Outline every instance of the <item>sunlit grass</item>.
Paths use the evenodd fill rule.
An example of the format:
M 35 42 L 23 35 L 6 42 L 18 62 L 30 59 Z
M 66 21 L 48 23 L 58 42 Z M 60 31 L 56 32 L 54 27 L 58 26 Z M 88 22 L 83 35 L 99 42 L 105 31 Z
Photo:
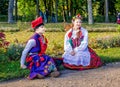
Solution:
M 10 62 L 2 62 L 0 65 L 0 81 L 7 80 L 20 77 L 25 77 L 27 76 L 29 72 L 28 70 L 24 70 L 20 69 L 20 61 L 12 61 Z M 47 37 L 48 41 L 48 47 L 46 53 L 47 54 L 51 56 L 62 57 L 62 55 L 64 51 L 63 49 L 64 39 L 65 32 L 46 32 L 45 35 Z M 120 61 L 120 46 L 119 48 L 115 48 L 103 49 L 94 49 L 96 52 L 101 58 L 105 63 L 113 62 L 117 62 Z M 17 42 L 16 41 L 17 39 L 19 43 L 23 43 L 25 44 L 28 39 L 33 35 L 33 32 L 28 32 L 25 30 L 26 31 L 12 32 L 4 32 L 6 36 L 6 40 L 10 42 L 11 43 Z M 112 33 L 114 32 L 111 32 L 107 33 L 109 32 L 95 33 L 89 32 L 89 40 L 93 39 L 91 38 L 96 38 L 108 36 L 115 36 L 120 34 L 116 32 Z
M 63 51 L 64 44 L 63 46 L 64 42 L 64 38 L 65 32 L 46 32 L 45 35 L 48 40 L 48 47 L 46 53 L 52 56 L 56 56 L 60 55 L 61 56 L 63 54 L 64 50 Z M 6 36 L 6 40 L 12 43 L 14 43 L 17 39 L 19 43 L 24 43 L 25 44 L 30 37 L 34 34 L 33 32 L 21 31 L 19 32 L 5 32 Z M 108 32 L 110 33 L 106 32 L 102 32 L 98 33 L 97 31 L 97 33 L 93 32 L 95 33 L 89 32 L 89 41 L 93 39 L 100 38 L 101 37 L 112 36 L 116 36 L 120 35 L 119 32 Z M 107 50 L 106 48 L 105 50 Z
M 120 52 L 119 54 L 120 50 L 120 46 L 119 48 L 115 48 L 101 49 L 97 49 L 95 50 L 105 63 L 116 62 L 120 62 Z

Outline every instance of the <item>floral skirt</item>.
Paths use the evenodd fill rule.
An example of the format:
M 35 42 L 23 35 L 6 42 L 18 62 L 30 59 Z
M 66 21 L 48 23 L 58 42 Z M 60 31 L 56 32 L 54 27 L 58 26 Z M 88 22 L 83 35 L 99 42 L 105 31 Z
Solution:
M 89 48 L 90 56 L 91 56 L 90 65 L 86 66 L 78 65 L 80 66 L 72 65 L 67 63 L 63 63 L 63 66 L 66 68 L 77 70 L 83 70 L 95 68 L 102 66 L 103 63 L 102 62 L 99 56 L 89 47 L 88 50 Z
M 27 67 L 30 71 L 30 73 L 28 77 L 29 79 L 33 79 L 34 78 L 39 74 L 43 76 L 45 76 L 49 74 L 53 71 L 56 70 L 56 67 L 53 60 L 50 56 L 43 54 L 45 55 L 32 54 L 34 55 L 31 55 L 26 58 L 27 66 Z

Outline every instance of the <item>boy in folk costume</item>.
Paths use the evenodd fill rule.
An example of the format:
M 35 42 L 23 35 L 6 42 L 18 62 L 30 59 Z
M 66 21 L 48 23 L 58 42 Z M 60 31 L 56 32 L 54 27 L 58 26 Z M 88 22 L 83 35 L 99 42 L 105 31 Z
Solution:
M 35 32 L 34 34 L 28 41 L 25 48 L 22 53 L 20 64 L 21 64 L 21 68 L 26 69 L 24 68 L 28 68 L 30 71 L 30 75 L 29 73 L 28 79 L 32 79 L 37 78 L 35 77 L 42 79 L 40 78 L 44 78 L 44 77 L 49 75 L 55 77 L 59 76 L 60 74 L 57 70 L 57 69 L 52 58 L 49 56 L 45 54 L 45 53 L 47 46 L 47 40 L 43 34 L 45 32 L 45 28 L 44 26 L 42 17 L 40 17 L 32 21 L 31 25 Z M 25 61 L 26 59 L 27 66 L 25 65 Z
M 65 63 L 63 63 L 66 68 L 81 70 L 87 69 L 94 68 L 101 66 L 102 64 L 101 60 L 93 50 L 89 47 L 88 46 L 88 32 L 85 28 L 81 27 L 82 18 L 80 14 L 76 15 L 74 18 L 73 16 L 72 22 L 73 26 L 71 26 L 71 27 L 67 32 L 65 35 L 64 42 L 64 51 L 65 51 L 63 55 L 63 62 Z

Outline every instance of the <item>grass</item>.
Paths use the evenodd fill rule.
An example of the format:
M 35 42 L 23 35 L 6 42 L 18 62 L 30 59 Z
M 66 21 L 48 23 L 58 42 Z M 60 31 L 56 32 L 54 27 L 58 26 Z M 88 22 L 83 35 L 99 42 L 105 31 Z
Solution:
M 105 63 L 118 62 L 120 62 L 120 52 L 119 54 L 120 50 L 120 47 L 116 47 L 118 48 L 114 48 L 102 49 L 97 49 L 95 50 L 96 52 L 101 58 Z
M 26 70 L 20 69 L 20 61 L 12 61 L 8 62 L 1 62 L 0 65 L 0 82 L 2 81 L 18 78 L 23 77 L 27 77 L 28 73 L 29 75 L 29 70 Z M 51 56 L 56 56 L 61 57 L 64 51 L 63 52 L 63 48 L 64 38 L 65 32 L 46 32 L 45 35 L 48 39 L 48 46 L 47 51 L 46 53 Z M 105 63 L 116 62 L 120 61 L 120 47 L 116 47 L 118 48 L 101 49 L 94 49 L 96 52 L 101 58 Z M 10 42 L 11 43 L 15 43 L 17 41 L 19 43 L 23 43 L 25 44 L 26 42 L 30 37 L 33 33 L 34 32 L 28 32 L 28 31 L 24 29 L 24 30 L 16 32 L 4 32 L 6 36 L 6 40 Z M 119 35 L 119 33 L 117 32 L 89 32 L 89 40 L 100 37 L 105 36 L 110 36 Z M 95 28 L 101 27 L 99 28 L 107 27 L 105 28 L 109 27 L 109 26 L 114 28 L 115 29 L 117 25 L 115 24 L 101 24 L 91 25 L 83 24 L 84 27 Z M 47 24 L 46 27 L 49 28 L 63 28 L 62 23 L 61 24 L 57 23 L 59 24 L 56 23 L 56 25 L 54 24 Z M 14 27 L 19 27 L 15 24 L 11 25 L 7 24 L 0 24 L 0 26 L 4 26 L 3 25 L 7 27 L 9 26 Z
M 0 81 L 8 80 L 17 78 L 20 77 L 18 78 L 22 77 L 26 77 L 28 75 L 29 71 L 28 70 L 24 70 L 20 69 L 20 66 L 19 61 L 13 61 L 9 62 L 5 62 L 0 64 L 0 69 L 1 67 L 0 72 Z
M 0 64 L 0 82 L 3 81 L 4 81 L 17 78 L 23 77 L 27 77 L 28 73 L 29 75 L 29 70 L 26 70 L 20 69 L 20 65 L 19 61 L 13 61 L 9 62 L 5 62 Z M 95 50 L 96 52 L 101 58 L 105 63 L 115 62 L 119 62 L 118 61 L 120 62 L 120 54 L 119 51 L 120 53 L 120 48 L 108 48 L 110 49 L 106 49 L 100 50 L 102 49 L 97 49 Z
M 93 33 L 93 31 L 97 32 L 101 31 L 102 32 L 106 31 L 113 32 L 114 31 L 115 32 L 118 25 L 119 24 L 111 23 L 97 23 L 90 25 L 86 23 L 83 23 L 82 26 L 86 28 L 87 29 L 89 30 L 87 31 L 92 31 Z M 30 22 L 19 22 L 12 24 L 10 24 L 5 22 L 1 23 L 3 22 L 0 22 L 0 31 L 17 31 L 29 29 L 31 30 L 31 27 Z M 65 22 L 61 23 L 49 23 L 45 24 L 45 26 L 47 29 L 47 31 L 53 31 L 51 32 L 56 31 L 64 31 L 64 28 L 66 24 L 69 24 L 67 23 L 63 23 Z

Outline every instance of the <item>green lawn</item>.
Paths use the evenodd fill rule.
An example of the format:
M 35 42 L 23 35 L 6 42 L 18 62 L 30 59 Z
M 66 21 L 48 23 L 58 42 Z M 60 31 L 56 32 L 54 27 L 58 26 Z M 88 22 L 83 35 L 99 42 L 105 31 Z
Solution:
M 12 61 L 10 62 L 5 62 L 0 64 L 0 81 L 2 81 L 12 79 L 23 77 L 27 77 L 27 76 L 29 72 L 29 70 L 26 70 L 20 69 L 20 62 L 18 61 Z M 120 48 L 111 48 L 107 49 L 103 49 L 105 50 L 97 49 L 95 50 L 96 52 L 101 58 L 105 63 L 114 62 L 118 62 L 119 61 L 120 63 L 120 55 L 119 51 L 120 53 Z
M 20 61 L 12 61 L 10 62 L 0 62 L 0 81 L 1 81 L 17 78 L 23 77 L 27 77 L 27 76 L 29 72 L 29 70 L 26 70 L 20 69 Z M 64 51 L 63 50 L 64 38 L 65 32 L 46 32 L 45 35 L 48 39 L 48 46 L 46 54 L 51 55 L 49 56 L 54 56 L 61 57 Z M 113 62 L 117 62 L 119 61 L 120 63 L 120 47 L 115 47 L 117 48 L 100 49 L 94 49 L 96 52 L 101 58 L 105 63 Z M 21 43 L 25 44 L 26 42 L 30 37 L 33 33 L 34 32 L 29 32 L 26 30 L 22 31 L 14 32 L 4 32 L 6 36 L 6 40 L 10 42 L 11 43 L 16 43 L 17 40 L 19 42 L 17 43 Z M 93 32 L 89 32 L 89 42 L 91 39 L 107 36 L 112 36 L 119 35 L 119 32 L 95 32 L 97 33 Z M 117 26 L 115 25 L 111 27 Z M 106 26 L 105 24 L 104 26 Z M 97 28 L 97 25 L 96 26 Z

